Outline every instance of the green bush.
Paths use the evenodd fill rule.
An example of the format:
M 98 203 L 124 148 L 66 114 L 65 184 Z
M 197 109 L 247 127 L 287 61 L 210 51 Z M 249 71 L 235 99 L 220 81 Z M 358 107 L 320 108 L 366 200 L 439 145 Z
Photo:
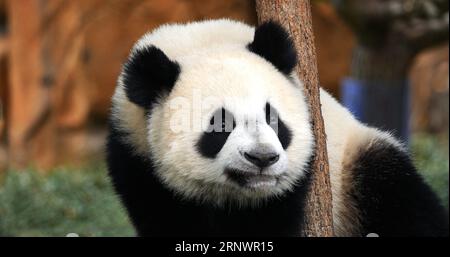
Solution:
M 413 137 L 411 146 L 412 156 L 419 171 L 423 176 L 426 182 L 431 186 L 441 199 L 444 206 L 448 209 L 449 203 L 448 199 L 449 193 L 449 166 L 448 143 L 449 145 L 448 137 L 437 137 L 424 134 L 418 134 Z

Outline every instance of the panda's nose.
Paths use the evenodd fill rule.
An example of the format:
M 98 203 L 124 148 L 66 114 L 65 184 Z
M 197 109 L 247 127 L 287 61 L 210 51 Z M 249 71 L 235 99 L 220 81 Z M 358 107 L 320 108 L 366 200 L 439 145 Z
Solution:
M 279 154 L 273 153 L 268 153 L 258 152 L 252 151 L 254 152 L 245 152 L 244 155 L 245 159 L 257 166 L 257 167 L 262 168 L 268 167 L 272 165 L 278 161 L 279 159 Z

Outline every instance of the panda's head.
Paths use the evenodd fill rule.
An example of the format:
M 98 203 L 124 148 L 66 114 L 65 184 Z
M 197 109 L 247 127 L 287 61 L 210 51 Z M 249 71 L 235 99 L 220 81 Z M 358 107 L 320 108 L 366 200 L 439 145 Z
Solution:
M 231 202 L 241 206 L 259 203 L 263 200 L 282 195 L 300 183 L 313 149 L 313 143 L 308 112 L 300 82 L 291 74 L 296 63 L 296 52 L 288 34 L 278 25 L 272 22 L 263 24 L 255 30 L 243 24 L 222 20 L 226 27 L 193 25 L 177 25 L 176 29 L 167 27 L 146 36 L 138 42 L 124 67 L 115 96 L 115 110 L 119 126 L 129 133 L 128 142 L 135 147 L 138 153 L 151 159 L 157 176 L 166 187 L 186 198 L 210 202 L 220 205 Z M 180 42 L 162 42 L 163 35 L 187 30 L 192 38 L 179 38 Z M 229 35 L 210 36 L 220 30 L 224 33 L 227 28 L 237 30 L 236 39 L 228 40 Z M 183 50 L 182 40 L 192 40 Z M 163 46 L 172 43 L 172 47 Z

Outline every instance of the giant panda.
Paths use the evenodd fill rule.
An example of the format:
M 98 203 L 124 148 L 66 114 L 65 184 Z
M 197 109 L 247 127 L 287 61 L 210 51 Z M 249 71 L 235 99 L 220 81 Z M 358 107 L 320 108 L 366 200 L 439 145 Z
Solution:
M 311 163 L 315 147 L 308 107 L 301 82 L 293 71 L 297 61 L 296 50 L 287 32 L 277 23 L 270 21 L 255 28 L 236 21 L 222 19 L 181 24 L 165 25 L 145 35 L 134 45 L 121 73 L 113 96 L 106 151 L 109 174 L 115 189 L 122 201 L 139 236 L 301 236 L 306 196 L 311 176 Z M 388 133 L 362 124 L 347 110 L 325 91 L 321 89 L 320 94 L 326 133 L 332 194 L 334 232 L 336 236 L 365 236 L 370 233 L 386 236 L 448 236 L 448 216 L 435 195 L 417 172 L 405 147 Z

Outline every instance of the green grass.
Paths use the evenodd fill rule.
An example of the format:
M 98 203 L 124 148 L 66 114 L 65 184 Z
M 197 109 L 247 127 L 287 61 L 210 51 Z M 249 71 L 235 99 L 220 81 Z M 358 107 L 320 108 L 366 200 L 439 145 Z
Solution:
M 82 236 L 133 236 L 134 232 L 126 215 L 107 178 L 104 165 L 95 165 L 82 170 L 64 169 L 58 169 L 51 171 L 49 175 L 44 176 L 30 170 L 8 172 L 4 177 L 0 189 L 0 236 L 65 236 L 69 233 L 76 233 Z
M 106 175 L 106 167 L 101 164 L 80 168 L 59 168 L 52 171 L 47 175 L 42 175 L 30 169 L 18 171 L 9 171 L 0 177 L 0 236 L 65 236 L 69 233 L 76 233 L 82 236 L 134 236 L 134 231 Z M 439 139 L 425 135 L 416 135 L 412 143 L 412 150 L 415 162 L 428 183 L 432 186 L 442 200 L 444 204 L 448 209 L 449 175 L 448 138 Z

